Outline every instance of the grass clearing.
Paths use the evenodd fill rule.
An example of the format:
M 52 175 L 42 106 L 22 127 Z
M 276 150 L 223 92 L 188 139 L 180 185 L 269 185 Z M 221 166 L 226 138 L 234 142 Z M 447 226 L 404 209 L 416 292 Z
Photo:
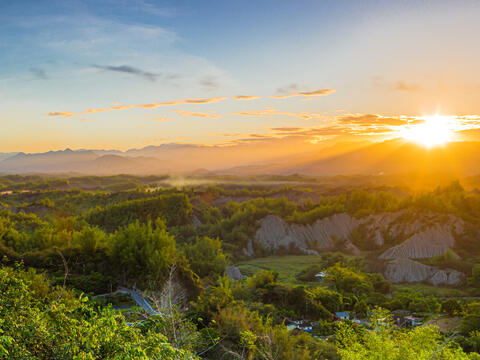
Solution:
M 241 262 L 237 264 L 241 272 L 246 276 L 251 276 L 261 270 L 272 270 L 278 272 L 279 276 L 279 281 L 290 285 L 299 284 L 304 284 L 304 283 L 297 281 L 295 277 L 296 274 L 312 265 L 320 263 L 322 257 L 318 256 L 299 255 L 297 256 L 273 256 L 262 258 L 253 259 Z

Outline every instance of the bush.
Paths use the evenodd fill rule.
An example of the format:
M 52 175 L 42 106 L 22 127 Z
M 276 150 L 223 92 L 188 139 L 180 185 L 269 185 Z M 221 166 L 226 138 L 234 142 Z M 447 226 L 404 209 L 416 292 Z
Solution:
M 462 310 L 462 308 L 459 302 L 455 299 L 447 299 L 441 303 L 441 309 L 440 311 L 445 314 L 451 316 L 460 314 Z

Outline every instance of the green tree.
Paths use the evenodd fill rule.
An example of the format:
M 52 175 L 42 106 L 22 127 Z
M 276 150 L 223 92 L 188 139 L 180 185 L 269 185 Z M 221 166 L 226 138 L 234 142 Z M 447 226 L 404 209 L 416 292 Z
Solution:
M 136 325 L 128 326 L 122 315 L 109 308 L 98 310 L 91 305 L 86 297 L 77 297 L 71 292 L 57 288 L 51 290 L 46 298 L 37 297 L 38 293 L 33 291 L 33 280 L 39 280 L 27 272 L 4 267 L 0 269 L 0 358 L 13 360 L 82 359 L 88 360 L 101 359 L 185 360 L 195 358 L 192 354 L 185 350 L 172 347 L 161 333 L 138 329 Z
M 466 305 L 463 312 L 463 316 L 461 324 L 461 329 L 463 334 L 468 334 L 473 331 L 480 330 L 480 302 L 473 302 L 467 305 Z
M 441 303 L 441 312 L 450 316 L 452 316 L 460 314 L 462 310 L 462 308 L 459 302 L 455 299 L 447 299 Z
M 336 341 L 338 352 L 342 360 L 368 360 L 372 359 L 393 360 L 423 360 L 438 359 L 447 360 L 478 359 L 475 354 L 467 355 L 463 351 L 457 344 L 444 339 L 440 333 L 435 328 L 427 327 L 418 327 L 412 330 L 407 331 L 393 327 L 387 323 L 377 326 L 375 331 L 358 331 L 353 325 L 343 322 L 338 325 L 336 333 Z
M 367 294 L 373 291 L 373 287 L 364 274 L 360 272 L 355 271 L 349 268 L 344 267 L 337 263 L 333 266 L 327 269 L 326 270 L 327 275 L 323 282 L 329 285 L 335 290 L 340 292 L 344 294 L 352 294 L 357 295 Z
M 101 246 L 106 246 L 106 234 L 102 231 L 96 228 L 85 226 L 82 230 L 73 234 L 73 241 L 72 239 L 73 244 L 79 246 L 82 251 L 88 254 L 92 254 Z
M 122 276 L 122 281 L 128 284 L 140 286 L 155 287 L 162 284 L 168 275 L 169 269 L 175 261 L 177 256 L 176 251 L 175 242 L 173 238 L 166 230 L 165 224 L 159 218 L 154 229 L 150 221 L 145 225 L 137 221 L 117 231 L 112 237 L 112 246 L 111 253 L 112 263 L 116 264 L 118 274 Z
M 191 265 L 192 270 L 201 277 L 212 276 L 218 276 L 224 272 L 227 264 L 227 260 L 225 255 L 222 250 L 220 239 L 212 239 L 206 236 L 204 237 L 197 238 L 194 244 L 189 246 L 186 246 L 184 250 L 185 254 Z

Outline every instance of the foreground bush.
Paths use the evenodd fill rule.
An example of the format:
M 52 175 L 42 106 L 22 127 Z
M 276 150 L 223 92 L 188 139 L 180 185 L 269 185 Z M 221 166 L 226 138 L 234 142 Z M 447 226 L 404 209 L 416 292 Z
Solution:
M 0 268 L 0 359 L 86 359 L 173 359 L 178 360 L 195 358 L 185 351 L 171 346 L 162 334 L 149 331 L 141 331 L 133 326 L 128 326 L 123 317 L 109 308 L 98 310 L 94 309 L 86 297 L 75 297 L 71 292 L 59 289 L 48 291 L 48 284 L 43 277 L 21 270 L 9 268 Z

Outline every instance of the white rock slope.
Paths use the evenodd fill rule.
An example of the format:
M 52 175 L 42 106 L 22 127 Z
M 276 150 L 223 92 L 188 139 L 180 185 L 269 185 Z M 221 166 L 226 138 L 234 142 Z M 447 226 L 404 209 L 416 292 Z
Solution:
M 385 272 L 384 273 L 386 279 L 396 283 L 427 282 L 435 286 L 442 285 L 447 285 L 454 286 L 459 284 L 465 278 L 464 274 L 458 271 L 449 269 L 444 270 L 431 266 L 425 265 L 409 259 L 403 258 L 398 258 L 387 263 Z
M 333 246 L 332 238 L 348 240 L 351 234 L 353 230 L 361 225 L 377 246 L 383 246 L 385 242 L 384 236 L 395 239 L 407 239 L 401 243 L 383 252 L 379 257 L 383 259 L 408 258 L 429 258 L 443 254 L 455 245 L 455 233 L 460 234 L 463 230 L 464 224 L 462 220 L 451 216 L 429 213 L 417 216 L 401 211 L 393 213 L 388 213 L 377 215 L 371 215 L 358 219 L 345 213 L 337 214 L 321 219 L 310 225 L 289 224 L 279 217 L 274 215 L 268 215 L 259 222 L 260 227 L 254 237 L 243 251 L 245 256 L 254 256 L 255 243 L 275 254 L 280 248 L 288 249 L 293 246 L 305 254 L 317 254 L 319 250 Z M 345 242 L 351 252 L 358 254 L 358 250 L 350 241 Z
M 438 224 L 438 223 L 422 231 L 414 234 L 402 243 L 389 249 L 380 255 L 380 258 L 384 259 L 405 258 L 429 258 L 441 255 L 445 253 L 449 249 L 455 245 L 455 239 L 453 235 L 453 228 L 452 224 Z
M 332 238 L 347 239 L 354 228 L 358 226 L 359 221 L 346 214 L 337 214 L 317 221 L 311 225 L 289 224 L 279 217 L 274 215 L 268 215 L 260 221 L 260 227 L 257 232 L 253 241 L 250 241 L 243 253 L 247 256 L 254 256 L 253 242 L 261 244 L 265 248 L 274 253 L 282 247 L 288 249 L 293 245 L 299 250 L 305 254 L 314 255 L 318 255 L 317 251 L 312 249 L 319 249 L 331 247 L 333 244 Z M 351 244 L 346 244 L 353 253 L 359 253 L 358 249 Z

